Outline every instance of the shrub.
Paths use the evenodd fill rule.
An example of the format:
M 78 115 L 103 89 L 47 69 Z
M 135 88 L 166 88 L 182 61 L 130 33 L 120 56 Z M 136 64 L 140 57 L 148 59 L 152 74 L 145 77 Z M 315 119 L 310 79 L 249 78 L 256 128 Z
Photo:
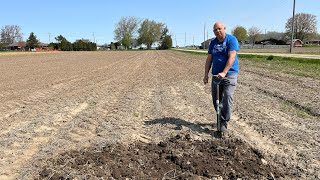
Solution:
M 265 59 L 269 60 L 273 60 L 274 58 L 274 56 L 272 55 L 269 56 Z

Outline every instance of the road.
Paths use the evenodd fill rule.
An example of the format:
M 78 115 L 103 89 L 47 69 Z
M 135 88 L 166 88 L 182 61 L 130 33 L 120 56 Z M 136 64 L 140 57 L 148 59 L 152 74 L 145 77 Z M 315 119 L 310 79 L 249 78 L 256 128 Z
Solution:
M 269 55 L 284 57 L 302 58 L 313 59 L 319 59 L 320 61 L 320 55 L 314 54 L 297 54 L 281 53 L 244 53 L 240 52 L 237 54 L 249 54 L 254 55 L 271 56 Z M 207 53 L 207 51 L 200 50 L 196 50 L 180 49 L 176 49 L 174 50 L 185 51 L 198 52 L 203 53 Z

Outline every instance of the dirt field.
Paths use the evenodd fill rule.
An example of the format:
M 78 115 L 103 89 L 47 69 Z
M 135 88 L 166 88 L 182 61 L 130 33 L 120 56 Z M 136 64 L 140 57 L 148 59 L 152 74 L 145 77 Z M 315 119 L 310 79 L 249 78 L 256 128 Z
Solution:
M 239 178 L 250 179 L 293 179 L 320 179 L 320 83 L 319 79 L 307 78 L 270 71 L 267 67 L 256 65 L 245 59 L 240 59 L 241 71 L 235 97 L 235 106 L 228 136 L 222 139 L 216 137 L 214 114 L 210 93 L 210 86 L 202 84 L 205 56 L 172 51 L 125 51 L 123 52 L 72 52 L 32 54 L 25 54 L 10 56 L 6 55 L 0 56 L 0 129 L 0 179 L 123 179 L 127 178 L 144 179 L 152 178 L 161 179 L 235 179 Z

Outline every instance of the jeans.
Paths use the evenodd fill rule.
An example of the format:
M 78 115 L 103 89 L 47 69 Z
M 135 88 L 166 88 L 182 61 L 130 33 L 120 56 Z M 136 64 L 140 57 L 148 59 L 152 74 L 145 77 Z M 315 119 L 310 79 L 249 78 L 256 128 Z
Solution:
M 220 82 L 219 87 L 219 101 L 222 105 L 221 110 L 221 118 L 220 116 L 221 123 L 222 125 L 226 125 L 230 119 L 231 117 L 233 102 L 233 95 L 236 88 L 238 74 L 229 74 Z M 217 110 L 217 106 L 216 104 L 217 96 L 216 81 L 213 77 L 211 86 L 212 90 L 212 98 L 215 110 Z

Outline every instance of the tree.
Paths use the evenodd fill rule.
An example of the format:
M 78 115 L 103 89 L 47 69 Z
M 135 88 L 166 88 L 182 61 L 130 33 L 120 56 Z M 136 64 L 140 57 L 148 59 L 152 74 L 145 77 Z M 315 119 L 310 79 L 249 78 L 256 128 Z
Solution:
M 28 39 L 27 39 L 26 43 L 26 47 L 32 49 L 39 47 L 39 41 L 37 39 L 36 34 L 35 36 L 33 32 L 31 32 Z
M 110 50 L 116 50 L 116 47 L 114 42 L 111 42 L 110 48 L 112 49 Z
M 58 48 L 63 51 L 72 51 L 73 47 L 72 49 L 72 45 L 69 41 L 68 42 L 66 38 L 61 35 L 60 35 L 56 37 L 55 38 L 57 42 L 58 40 Z
M 22 41 L 22 34 L 20 26 L 14 25 L 5 25 L 3 28 L 2 26 L 0 38 L 0 42 L 6 44 L 13 44 L 11 43 Z
M 138 40 L 139 44 L 145 44 L 147 47 L 147 49 L 151 49 L 152 44 L 156 42 L 159 42 L 163 31 L 164 24 L 162 23 L 158 23 L 152 20 L 145 19 L 142 23 L 140 29 L 138 30 L 139 36 Z
M 272 31 L 268 31 L 266 35 L 265 39 L 273 39 L 285 41 L 289 40 L 287 35 L 285 34 L 287 33 Z
M 316 16 L 311 14 L 303 13 L 297 13 L 299 14 L 295 15 L 294 28 L 294 37 L 295 39 L 299 39 L 303 41 L 308 39 L 315 35 L 317 32 L 317 25 Z M 292 30 L 292 23 L 293 19 L 292 17 L 288 19 L 285 27 L 288 34 L 291 34 Z
M 171 36 L 168 35 L 164 37 L 162 41 L 160 49 L 171 49 L 172 45 L 172 40 Z
M 232 31 L 232 34 L 237 38 L 239 42 L 244 42 L 247 38 L 247 31 L 244 27 L 240 26 L 236 26 Z
M 166 25 L 161 31 L 162 31 L 161 34 L 160 40 L 161 39 L 162 40 L 168 35 L 169 31 Z
M 255 27 L 251 27 L 250 29 L 249 27 L 248 33 L 249 39 L 252 43 L 253 47 L 255 43 L 255 42 L 259 40 L 261 32 L 261 30 L 259 28 Z
M 134 38 L 137 33 L 137 31 L 140 21 L 138 18 L 132 17 L 122 17 L 118 23 L 117 22 L 116 27 L 114 31 L 115 37 L 114 39 L 121 42 L 126 38 L 125 40 L 126 42 L 129 38 L 129 41 Z M 130 41 L 129 44 L 130 46 Z M 125 37 L 126 35 L 127 37 Z
M 59 48 L 59 44 L 57 43 L 52 42 L 48 44 L 48 47 L 52 49 L 58 50 Z
M 82 40 L 77 40 L 77 41 L 73 43 L 73 50 L 76 51 L 96 51 L 97 49 L 96 43 L 85 41 L 87 40 L 80 39 Z
M 127 50 L 131 44 L 131 41 L 129 33 L 125 33 L 125 34 L 122 40 L 122 44 Z

